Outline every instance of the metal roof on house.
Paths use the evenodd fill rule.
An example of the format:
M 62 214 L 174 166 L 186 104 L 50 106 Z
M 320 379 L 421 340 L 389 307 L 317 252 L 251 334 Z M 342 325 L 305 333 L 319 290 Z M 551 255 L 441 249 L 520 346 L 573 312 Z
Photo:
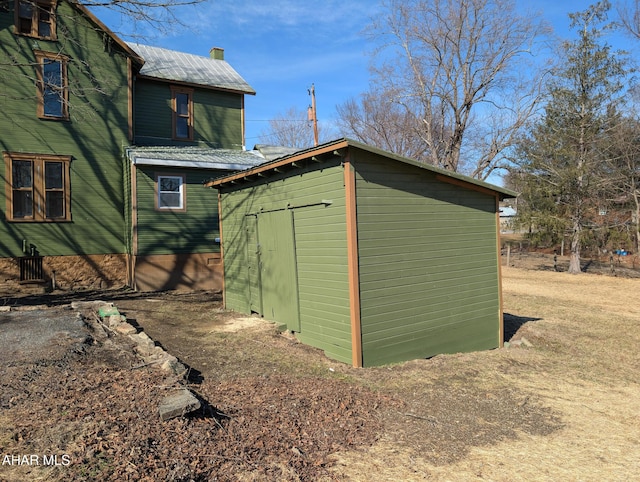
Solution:
M 284 146 L 280 146 L 261 144 L 254 145 L 254 149 L 260 152 L 264 156 L 267 161 L 278 159 L 285 156 L 293 154 L 301 150 L 300 149 L 291 147 Z
M 193 147 L 166 147 L 130 147 L 126 149 L 128 159 L 135 165 L 141 165 L 174 167 L 231 170 L 235 171 L 248 169 L 265 162 L 265 158 L 257 151 L 250 151 Z
M 517 215 L 517 211 L 514 208 L 506 206 L 508 207 L 500 207 L 499 209 L 499 213 L 501 217 L 513 217 Z
M 248 94 L 256 94 L 255 90 L 225 61 L 156 47 L 133 43 L 128 44 L 138 55 L 145 60 L 139 74 L 147 77 L 198 85 Z

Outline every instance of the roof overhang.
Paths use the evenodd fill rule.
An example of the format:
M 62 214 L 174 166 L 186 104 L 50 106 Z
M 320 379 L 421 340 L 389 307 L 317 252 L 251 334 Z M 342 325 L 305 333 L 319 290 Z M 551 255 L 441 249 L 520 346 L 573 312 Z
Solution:
M 244 164 L 223 163 L 211 161 L 200 161 L 178 160 L 158 159 L 137 157 L 132 160 L 132 164 L 136 165 L 145 166 L 179 167 L 184 168 L 207 169 L 230 170 L 236 171 L 246 169 L 248 165 Z
M 85 6 L 76 0 L 69 0 L 69 3 L 84 15 L 101 30 L 111 37 L 122 50 L 140 66 L 144 65 L 144 60 L 125 42 L 121 39 L 112 31 L 94 14 Z
M 440 168 L 401 156 L 349 139 L 343 138 L 291 154 L 237 173 L 224 176 L 205 183 L 205 186 L 219 189 L 251 182 L 259 178 L 265 178 L 287 170 L 300 168 L 309 163 L 321 162 L 330 157 L 337 156 L 342 157 L 346 156 L 348 149 L 353 148 L 369 152 L 433 172 L 438 180 L 499 197 L 500 200 L 517 197 L 518 193 L 508 189 Z
M 138 73 L 137 76 L 139 79 L 157 82 L 169 83 L 189 87 L 196 87 L 203 90 L 225 92 L 237 94 L 256 95 L 256 91 L 252 89 L 236 89 L 219 86 L 210 86 L 196 83 L 158 77 L 150 75 L 146 75 Z

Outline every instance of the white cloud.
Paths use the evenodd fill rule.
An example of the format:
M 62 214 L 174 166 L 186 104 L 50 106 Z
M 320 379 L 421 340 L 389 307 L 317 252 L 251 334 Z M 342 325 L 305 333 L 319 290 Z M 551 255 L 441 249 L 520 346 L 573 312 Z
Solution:
M 206 25 L 210 28 L 212 23 L 217 26 L 233 24 L 240 27 L 250 26 L 256 31 L 247 33 L 258 35 L 280 29 L 294 30 L 298 29 L 342 31 L 348 36 L 354 27 L 358 29 L 364 26 L 368 22 L 376 4 L 365 0 L 312 0 L 308 1 L 292 0 L 245 0 L 227 1 L 213 0 L 206 8 L 202 8 L 199 16 L 201 25 Z

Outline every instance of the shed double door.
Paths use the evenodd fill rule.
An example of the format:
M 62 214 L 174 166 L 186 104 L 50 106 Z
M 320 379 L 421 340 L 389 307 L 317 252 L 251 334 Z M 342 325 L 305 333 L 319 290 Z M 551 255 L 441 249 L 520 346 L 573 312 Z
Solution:
M 265 318 L 276 322 L 286 324 L 288 330 L 300 332 L 299 304 L 293 216 L 293 210 L 266 212 L 248 216 L 246 233 L 248 251 L 247 255 L 249 275 L 249 298 L 251 310 L 260 314 Z

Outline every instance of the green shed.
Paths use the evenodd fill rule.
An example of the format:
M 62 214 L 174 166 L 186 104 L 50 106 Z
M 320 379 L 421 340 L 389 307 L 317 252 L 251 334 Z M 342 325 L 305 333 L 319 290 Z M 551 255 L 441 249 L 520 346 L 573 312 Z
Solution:
M 347 139 L 340 139 L 208 182 L 207 186 L 218 188 L 224 276 L 225 308 L 246 313 L 253 312 L 286 326 L 302 342 L 323 350 L 328 357 L 357 366 L 373 366 L 448 353 L 492 349 L 502 345 L 503 332 L 499 248 L 499 200 L 516 195 L 511 191 L 424 164 Z

